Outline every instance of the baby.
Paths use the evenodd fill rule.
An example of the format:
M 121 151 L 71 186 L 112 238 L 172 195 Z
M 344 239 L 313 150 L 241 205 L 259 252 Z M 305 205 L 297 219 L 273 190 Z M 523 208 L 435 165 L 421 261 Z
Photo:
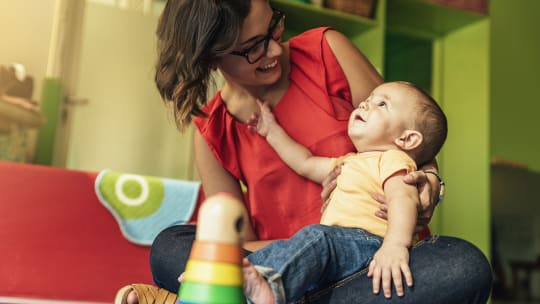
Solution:
M 351 113 L 348 124 L 348 134 L 357 151 L 338 158 L 313 156 L 309 150 L 292 139 L 275 119 L 267 104 L 259 102 L 260 114 L 254 114 L 249 123 L 250 129 L 264 137 L 286 164 L 299 174 L 320 184 L 334 167 L 342 164 L 342 170 L 337 179 L 337 185 L 322 215 L 321 224 L 304 227 L 288 240 L 277 241 L 251 254 L 244 260 L 245 292 L 249 300 L 257 304 L 272 303 L 287 303 L 301 298 L 307 291 L 316 290 L 369 266 L 368 276 L 373 277 L 373 292 L 378 293 L 381 286 L 386 297 L 391 297 L 391 286 L 393 282 L 398 297 L 404 295 L 402 273 L 407 286 L 412 286 L 413 280 L 409 265 L 409 249 L 415 242 L 414 230 L 417 216 L 418 194 L 416 187 L 403 182 L 402 177 L 419 166 L 433 160 L 445 141 L 447 133 L 447 123 L 445 115 L 434 99 L 410 83 L 402 82 L 382 83 Z M 384 194 L 388 209 L 388 221 L 374 216 L 379 204 L 371 196 L 375 193 Z

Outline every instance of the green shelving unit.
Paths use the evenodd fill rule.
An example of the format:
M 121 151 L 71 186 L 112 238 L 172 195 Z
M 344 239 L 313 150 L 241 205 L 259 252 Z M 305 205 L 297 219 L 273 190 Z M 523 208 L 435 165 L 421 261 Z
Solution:
M 348 36 L 355 36 L 365 31 L 373 28 L 377 26 L 377 21 L 375 20 L 338 11 L 309 4 L 287 0 L 271 0 L 271 5 L 275 8 L 279 9 L 287 13 L 287 17 L 286 21 L 287 27 L 291 34 L 295 34 L 300 33 L 308 29 L 323 26 L 331 26 Z
M 286 38 L 296 35 L 306 30 L 317 27 L 326 26 L 330 26 L 349 37 L 353 42 L 368 58 L 375 67 L 382 73 L 384 68 L 383 53 L 384 42 L 383 37 L 385 22 L 385 8 L 386 0 L 377 0 L 373 18 L 368 18 L 310 4 L 289 0 L 269 0 L 272 6 L 287 13 L 286 24 Z
M 475 12 L 467 11 L 446 6 L 425 0 L 389 0 L 387 12 L 387 30 L 391 32 L 420 37 L 428 39 L 435 39 L 458 29 L 486 18 L 486 16 Z

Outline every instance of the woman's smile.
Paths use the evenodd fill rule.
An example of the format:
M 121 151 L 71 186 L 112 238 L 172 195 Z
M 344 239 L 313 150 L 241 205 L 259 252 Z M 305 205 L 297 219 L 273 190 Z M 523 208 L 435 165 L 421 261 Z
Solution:
M 278 65 L 278 61 L 276 58 L 274 61 L 268 64 L 258 67 L 257 70 L 263 72 L 267 72 L 272 69 L 276 67 Z

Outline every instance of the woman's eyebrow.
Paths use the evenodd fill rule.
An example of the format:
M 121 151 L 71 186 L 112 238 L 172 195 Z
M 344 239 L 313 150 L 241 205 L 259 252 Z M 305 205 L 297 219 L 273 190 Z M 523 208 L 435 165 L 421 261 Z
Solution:
M 244 45 L 253 41 L 257 41 L 259 39 L 264 37 L 264 35 L 258 35 L 253 37 L 252 37 L 242 42 L 240 42 L 240 45 Z
M 264 33 L 266 34 L 260 34 L 252 37 L 242 42 L 240 42 L 240 45 L 243 45 L 253 41 L 259 40 L 257 39 L 262 38 L 268 33 Z M 274 18 L 274 14 L 273 13 L 269 23 L 267 31 L 271 30 L 270 29 L 273 25 Z

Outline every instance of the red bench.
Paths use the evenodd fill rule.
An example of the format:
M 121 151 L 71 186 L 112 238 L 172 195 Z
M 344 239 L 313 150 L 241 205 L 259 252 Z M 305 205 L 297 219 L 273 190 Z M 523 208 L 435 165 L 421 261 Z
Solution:
M 110 212 L 99 203 L 94 191 L 94 182 L 97 172 L 86 172 L 0 161 L 0 298 L 1 302 L 22 298 L 111 303 L 117 290 L 124 285 L 132 283 L 152 283 L 148 260 L 149 256 L 149 248 L 133 244 L 126 240 L 121 233 L 117 223 Z

